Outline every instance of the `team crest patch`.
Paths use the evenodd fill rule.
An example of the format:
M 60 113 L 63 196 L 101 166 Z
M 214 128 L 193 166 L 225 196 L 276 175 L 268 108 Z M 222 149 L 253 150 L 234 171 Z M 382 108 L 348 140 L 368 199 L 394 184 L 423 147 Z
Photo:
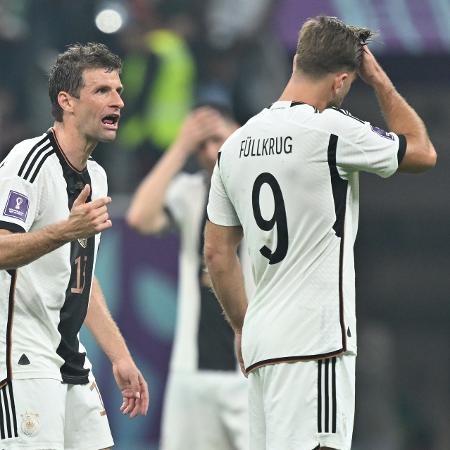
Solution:
M 25 414 L 22 414 L 21 430 L 26 436 L 31 437 L 38 433 L 40 429 L 40 425 L 39 414 L 35 413 L 25 412 Z
M 371 125 L 372 130 L 380 136 L 390 140 L 394 140 L 394 136 L 390 133 L 378 127 L 374 126 Z
M 25 222 L 27 217 L 29 206 L 29 200 L 25 195 L 12 190 L 10 190 L 6 206 L 3 213 L 4 216 L 8 216 Z
M 81 247 L 86 248 L 87 246 L 87 240 L 89 239 L 85 238 L 78 238 L 78 241 L 81 246 Z

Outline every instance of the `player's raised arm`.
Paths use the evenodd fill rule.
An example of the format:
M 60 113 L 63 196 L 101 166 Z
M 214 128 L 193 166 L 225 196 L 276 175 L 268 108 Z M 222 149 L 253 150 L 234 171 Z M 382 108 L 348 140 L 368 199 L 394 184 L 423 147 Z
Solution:
M 222 124 L 223 120 L 217 112 L 208 107 L 200 107 L 189 114 L 186 118 L 175 141 L 160 160 L 152 171 L 144 178 L 133 197 L 126 218 L 128 225 L 144 234 L 158 233 L 166 228 L 170 224 L 164 210 L 164 203 L 170 183 L 183 167 L 190 155 L 197 151 L 202 141 L 213 135 Z
M 12 233 L 7 230 L 0 230 L 0 270 L 5 269 L 10 270 L 23 266 L 75 239 L 88 237 L 105 230 L 112 225 L 108 215 L 107 206 L 111 201 L 111 197 L 103 197 L 90 202 L 86 202 L 90 192 L 90 186 L 86 185 L 75 201 L 69 216 L 66 220 L 50 225 L 38 230 L 25 233 Z
M 360 77 L 375 90 L 381 110 L 390 130 L 400 135 L 404 135 L 406 139 L 406 151 L 398 170 L 404 172 L 422 172 L 435 166 L 437 157 L 434 147 L 430 140 L 424 123 L 415 111 L 397 91 L 389 78 L 368 48 L 364 46 L 361 65 L 359 71 Z

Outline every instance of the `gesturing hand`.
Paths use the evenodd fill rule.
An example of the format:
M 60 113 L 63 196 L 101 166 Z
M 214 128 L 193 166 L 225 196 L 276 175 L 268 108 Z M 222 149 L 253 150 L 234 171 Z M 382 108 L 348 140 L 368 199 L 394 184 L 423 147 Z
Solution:
M 102 197 L 87 203 L 86 202 L 90 193 L 90 186 L 86 184 L 81 192 L 74 202 L 68 220 L 69 228 L 69 232 L 71 236 L 71 240 L 79 238 L 85 238 L 105 230 L 111 227 L 112 223 L 109 217 L 107 206 L 111 201 L 111 197 Z
M 122 360 L 117 362 L 113 363 L 113 373 L 117 384 L 122 393 L 122 397 L 123 401 L 120 410 L 125 415 L 129 414 L 130 418 L 132 418 L 139 414 L 146 415 L 148 410 L 149 402 L 149 397 L 148 386 L 140 371 L 136 367 L 132 360 Z

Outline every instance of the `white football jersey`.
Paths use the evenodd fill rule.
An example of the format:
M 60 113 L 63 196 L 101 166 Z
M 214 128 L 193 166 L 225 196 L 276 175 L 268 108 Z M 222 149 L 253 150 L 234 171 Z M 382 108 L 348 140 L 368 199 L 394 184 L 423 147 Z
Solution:
M 100 235 L 77 240 L 66 244 L 28 264 L 15 270 L 0 270 L 0 382 L 4 383 L 12 378 L 55 378 L 74 384 L 87 384 L 90 366 L 84 348 L 79 341 L 78 333 L 84 321 L 87 310 Z M 74 201 L 86 184 L 91 184 L 91 193 L 87 201 L 107 195 L 107 183 L 105 171 L 93 160 L 88 160 L 86 169 L 81 172 L 72 167 L 60 149 L 53 131 L 49 131 L 41 136 L 23 141 L 15 146 L 0 165 L 0 228 L 15 232 L 31 232 L 67 218 Z
M 353 247 L 358 227 L 358 171 L 364 171 L 387 177 L 395 173 L 407 147 L 405 138 L 372 126 L 339 109 L 329 108 L 321 112 L 306 104 L 279 101 L 252 118 L 223 144 L 212 178 L 207 215 L 211 222 L 224 226 L 242 226 L 250 257 L 256 286 L 255 294 L 250 297 L 243 329 L 242 351 L 247 371 L 265 364 L 330 357 L 346 351 L 356 353 L 355 285 Z
M 234 333 L 224 318 L 221 309 L 212 291 L 208 274 L 204 271 L 203 252 L 203 237 L 209 188 L 209 178 L 207 173 L 201 171 L 193 174 L 181 173 L 174 178 L 169 187 L 165 201 L 166 210 L 180 234 L 179 279 L 176 329 L 171 359 L 171 370 L 189 372 L 195 372 L 199 370 L 218 371 L 239 371 L 234 352 Z M 247 292 L 252 292 L 253 286 L 248 255 L 241 252 L 241 262 L 245 275 Z

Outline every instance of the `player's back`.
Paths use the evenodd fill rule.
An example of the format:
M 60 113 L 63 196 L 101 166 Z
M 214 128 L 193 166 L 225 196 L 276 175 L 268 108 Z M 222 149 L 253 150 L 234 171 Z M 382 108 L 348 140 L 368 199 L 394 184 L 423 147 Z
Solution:
M 243 355 L 247 370 L 269 362 L 318 358 L 356 350 L 356 338 L 353 248 L 358 219 L 358 171 L 367 171 L 386 177 L 395 173 L 405 148 L 404 137 L 383 131 L 336 108 L 328 108 L 321 112 L 306 104 L 280 101 L 255 116 L 229 138 L 223 147 L 212 180 L 208 212 L 211 222 L 224 226 L 242 225 L 246 238 L 256 285 L 255 295 L 250 299 L 243 330 Z
M 244 332 L 253 335 L 270 330 L 267 334 L 270 338 L 257 350 L 251 344 L 245 360 L 253 363 L 276 357 L 305 356 L 324 354 L 342 349 L 342 332 L 340 324 L 339 289 L 339 259 L 341 239 L 333 228 L 336 221 L 336 201 L 345 201 L 345 196 L 339 200 L 334 197 L 329 160 L 330 133 L 324 129 L 322 116 L 310 105 L 286 107 L 284 102 L 263 111 L 253 118 L 226 143 L 221 153 L 220 168 L 223 182 L 246 236 L 256 284 L 256 295 L 250 299 Z M 328 342 L 319 343 L 311 336 L 321 336 L 323 327 L 327 328 Z M 277 350 L 281 339 L 286 340 L 282 347 L 293 350 L 283 355 Z M 293 332 L 302 327 L 302 337 Z M 244 338 L 244 355 L 246 350 Z

